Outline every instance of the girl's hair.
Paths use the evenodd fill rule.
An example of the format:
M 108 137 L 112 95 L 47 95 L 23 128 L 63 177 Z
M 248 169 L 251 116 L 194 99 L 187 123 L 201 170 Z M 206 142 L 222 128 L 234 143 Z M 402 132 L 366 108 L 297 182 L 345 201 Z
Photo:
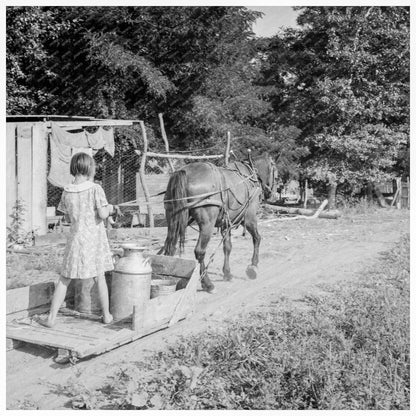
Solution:
M 95 164 L 94 159 L 86 153 L 76 153 L 72 158 L 70 164 L 70 172 L 72 176 L 81 175 L 88 176 L 88 177 L 92 175 Z

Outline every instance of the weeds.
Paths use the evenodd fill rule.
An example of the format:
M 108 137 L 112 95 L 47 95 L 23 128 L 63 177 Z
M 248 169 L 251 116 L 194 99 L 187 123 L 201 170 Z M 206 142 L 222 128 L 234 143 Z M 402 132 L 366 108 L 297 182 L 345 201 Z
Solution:
M 12 219 L 10 226 L 7 227 L 7 234 L 8 246 L 12 246 L 16 244 L 25 246 L 33 244 L 34 235 L 35 235 L 34 231 L 29 231 L 29 232 L 24 229 L 24 215 L 27 210 L 22 200 L 17 200 L 15 205 L 10 216 Z
M 385 254 L 378 269 L 368 273 L 361 281 L 326 287 L 326 294 L 304 297 L 303 302 L 307 307 L 301 307 L 283 297 L 266 311 L 243 315 L 228 323 L 225 329 L 200 334 L 183 340 L 164 352 L 158 353 L 139 367 L 129 368 L 121 372 L 114 382 L 100 390 L 100 394 L 113 395 L 113 407 L 119 409 L 361 409 L 409 409 L 409 236 L 405 236 L 393 251 Z

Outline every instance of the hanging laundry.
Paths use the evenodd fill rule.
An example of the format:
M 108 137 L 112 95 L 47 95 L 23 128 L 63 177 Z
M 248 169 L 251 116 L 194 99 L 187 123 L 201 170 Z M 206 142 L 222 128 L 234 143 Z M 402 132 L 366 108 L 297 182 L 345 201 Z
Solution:
M 111 127 L 108 131 L 102 127 L 98 127 L 100 128 L 94 133 L 90 133 L 86 132 L 87 138 L 88 143 L 90 147 L 97 150 L 103 148 L 113 157 L 115 149 L 114 140 L 114 131 Z
M 51 122 L 51 127 L 52 139 L 60 145 L 63 146 L 81 148 L 81 147 L 85 148 L 89 147 L 88 141 L 87 139 L 86 132 L 84 131 L 77 133 L 71 133 L 67 131 L 62 128 L 55 122 Z
M 85 153 L 92 157 L 93 157 L 93 149 L 91 148 L 75 148 L 75 147 L 71 149 L 72 153 L 72 156 L 76 154 L 77 153 Z
M 48 177 L 48 181 L 53 185 L 62 188 L 66 185 L 72 182 L 73 178 L 70 174 L 70 162 L 72 155 L 71 148 L 67 146 L 63 146 L 56 140 L 50 139 L 50 147 L 51 163 Z
M 79 152 L 83 152 L 93 156 L 95 150 L 103 148 L 112 156 L 114 156 L 114 135 L 113 128 L 106 130 L 101 127 L 94 133 L 88 133 L 85 130 L 79 133 L 70 133 L 62 129 L 57 123 L 51 122 L 50 151 L 51 163 L 48 180 L 52 185 L 62 188 L 73 181 L 73 177 L 70 173 L 70 162 L 72 155 Z
M 104 149 L 113 157 L 114 157 L 115 151 L 114 134 L 114 130 L 112 126 L 109 130 L 102 128 L 103 132 L 102 132 L 104 139 L 104 144 L 105 142 Z

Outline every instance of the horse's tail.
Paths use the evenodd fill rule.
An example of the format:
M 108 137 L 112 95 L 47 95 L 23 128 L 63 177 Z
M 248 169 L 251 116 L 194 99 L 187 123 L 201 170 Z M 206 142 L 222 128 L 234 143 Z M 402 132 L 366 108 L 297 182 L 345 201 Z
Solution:
M 168 231 L 164 246 L 164 255 L 173 256 L 176 250 L 176 246 L 179 238 L 180 253 L 182 253 L 184 249 L 186 226 L 187 228 L 189 217 L 189 211 L 187 208 L 187 190 L 186 192 L 187 175 L 185 170 L 179 170 L 171 175 L 168 184 L 165 196 L 165 206 Z

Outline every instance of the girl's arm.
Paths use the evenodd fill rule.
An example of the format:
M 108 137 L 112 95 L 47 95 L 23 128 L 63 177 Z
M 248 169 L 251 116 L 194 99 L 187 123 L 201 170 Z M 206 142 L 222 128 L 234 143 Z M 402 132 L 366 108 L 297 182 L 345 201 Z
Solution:
M 104 220 L 105 219 L 107 218 L 115 212 L 114 206 L 112 204 L 108 204 L 108 205 L 98 208 L 97 209 L 99 217 Z

